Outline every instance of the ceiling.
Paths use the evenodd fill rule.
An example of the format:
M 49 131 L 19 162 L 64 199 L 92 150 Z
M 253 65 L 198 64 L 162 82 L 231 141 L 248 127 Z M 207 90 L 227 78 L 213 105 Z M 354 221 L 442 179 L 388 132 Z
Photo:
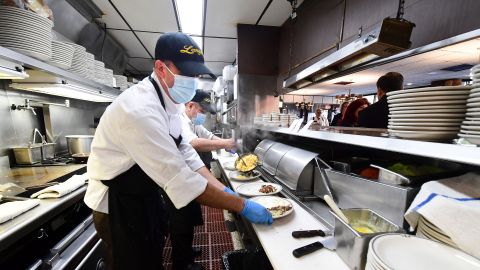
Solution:
M 397 61 L 345 76 L 327 81 L 288 93 L 290 95 L 317 95 L 332 96 L 351 93 L 358 94 L 370 94 L 376 92 L 376 82 L 378 78 L 387 72 L 394 71 L 402 73 L 405 81 L 405 88 L 411 88 L 430 85 L 432 81 L 455 78 L 468 79 L 470 71 L 469 69 L 455 72 L 442 70 L 444 68 L 464 64 L 477 65 L 480 60 L 480 38 L 476 38 L 471 40 L 441 48 L 436 50 L 420 54 Z M 350 81 L 354 83 L 347 85 L 337 85 L 333 83 L 341 81 Z
M 142 75 L 149 74 L 152 69 L 153 58 L 156 41 L 162 33 L 179 31 L 174 6 L 174 0 L 140 0 L 136 1 L 126 0 L 92 0 L 101 9 L 104 15 L 98 20 L 106 24 L 107 32 L 124 47 L 129 58 L 127 69 L 131 74 Z M 221 75 L 223 67 L 232 63 L 236 60 L 237 42 L 237 31 L 236 27 L 238 23 L 277 26 L 281 26 L 289 16 L 291 9 L 290 3 L 286 0 L 204 0 L 206 6 L 203 49 L 206 65 L 217 75 Z M 299 6 L 303 1 L 298 1 Z

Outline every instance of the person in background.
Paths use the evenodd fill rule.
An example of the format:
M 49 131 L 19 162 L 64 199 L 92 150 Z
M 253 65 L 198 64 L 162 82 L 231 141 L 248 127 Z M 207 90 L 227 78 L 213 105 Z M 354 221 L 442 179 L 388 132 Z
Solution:
M 317 108 L 315 112 L 315 115 L 313 119 L 315 123 L 319 124 L 321 126 L 329 126 L 329 124 L 328 120 L 322 113 L 322 112 L 321 108 Z
M 210 151 L 218 149 L 233 149 L 235 145 L 234 139 L 222 139 L 215 136 L 203 126 L 205 121 L 207 112 L 214 113 L 216 112 L 211 102 L 209 93 L 201 90 L 196 90 L 195 95 L 191 101 L 186 103 L 184 112 L 182 114 L 182 137 L 187 142 L 196 150 L 206 167 L 210 169 L 210 164 L 212 157 Z M 201 265 L 194 262 L 194 258 L 200 256 L 202 252 L 202 249 L 192 247 L 194 234 L 194 227 L 203 224 L 202 214 L 200 204 L 194 201 L 180 209 L 176 209 L 167 199 L 166 206 L 168 213 L 168 227 L 172 248 L 173 269 L 202 269 Z
M 126 90 L 108 106 L 101 118 L 91 146 L 91 152 L 87 165 L 89 181 L 84 201 L 93 211 L 93 221 L 99 236 L 106 247 L 107 267 L 114 270 L 133 269 L 162 269 L 162 253 L 165 240 L 163 199 L 168 199 L 178 210 L 194 200 L 208 206 L 225 209 L 238 213 L 251 222 L 267 224 L 272 224 L 272 216 L 266 208 L 253 201 L 235 196 L 233 192 L 218 181 L 206 168 L 191 145 L 183 140 L 181 134 L 181 113 L 185 103 L 191 100 L 195 94 L 196 76 L 213 73 L 205 66 L 202 52 L 191 36 L 178 32 L 164 33 L 156 42 L 154 67 L 152 73 L 140 82 Z
M 216 113 L 214 106 L 211 102 L 210 95 L 208 92 L 201 90 L 196 90 L 196 94 L 191 101 L 185 104 L 185 110 L 182 116 L 182 135 L 188 143 L 190 143 L 200 156 L 200 157 L 205 164 L 209 169 L 212 157 L 211 156 L 211 151 L 222 149 L 229 151 L 233 150 L 235 147 L 235 142 L 233 138 L 227 139 L 223 139 L 216 136 L 204 127 L 203 125 L 206 119 L 206 113 L 208 112 L 212 114 Z
M 362 98 L 354 101 L 349 104 L 342 118 L 339 123 L 339 126 L 350 127 L 354 127 L 358 126 L 358 118 L 359 112 L 360 112 L 369 106 L 369 104 L 368 100 Z
M 330 126 L 337 126 L 339 125 L 339 121 L 341 120 L 343 115 L 349 104 L 349 103 L 350 102 L 346 101 L 342 103 L 340 107 L 340 113 L 336 114 L 332 120 L 332 123 L 331 121 Z
M 376 87 L 377 85 L 377 93 L 378 101 L 364 110 L 360 112 L 358 122 L 358 126 L 370 128 L 381 128 L 386 129 L 388 125 L 388 119 L 389 111 L 386 93 L 397 90 L 403 90 L 403 85 L 404 79 L 401 73 L 394 72 L 388 72 L 377 80 Z

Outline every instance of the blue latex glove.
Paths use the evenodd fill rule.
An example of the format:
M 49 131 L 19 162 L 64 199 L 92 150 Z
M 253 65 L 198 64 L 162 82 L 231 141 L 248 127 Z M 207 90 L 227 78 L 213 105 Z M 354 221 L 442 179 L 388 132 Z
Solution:
M 233 149 L 229 149 L 231 150 L 225 150 L 228 152 L 232 154 L 236 154 L 236 151 Z
M 231 188 L 225 187 L 223 191 L 235 196 L 239 196 L 239 194 L 230 189 Z
M 270 225 L 273 223 L 273 219 L 271 214 L 266 208 L 259 204 L 253 201 L 249 200 L 245 200 L 244 207 L 240 214 L 244 217 L 249 221 L 253 223 L 266 224 Z

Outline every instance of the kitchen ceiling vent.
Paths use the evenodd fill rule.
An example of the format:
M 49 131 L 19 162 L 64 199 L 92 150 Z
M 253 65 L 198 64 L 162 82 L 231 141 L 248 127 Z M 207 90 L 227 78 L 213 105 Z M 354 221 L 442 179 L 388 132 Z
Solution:
M 410 39 L 414 24 L 403 19 L 386 18 L 378 28 L 313 64 L 297 74 L 286 79 L 283 83 L 283 88 L 300 89 L 313 84 L 324 80 L 328 77 L 334 76 L 351 68 L 376 60 L 380 57 L 388 57 L 408 49 L 411 45 Z
M 442 68 L 441 70 L 447 71 L 456 72 L 467 70 L 472 68 L 474 66 L 470 64 L 459 64 L 461 65 L 449 66 L 451 67 Z

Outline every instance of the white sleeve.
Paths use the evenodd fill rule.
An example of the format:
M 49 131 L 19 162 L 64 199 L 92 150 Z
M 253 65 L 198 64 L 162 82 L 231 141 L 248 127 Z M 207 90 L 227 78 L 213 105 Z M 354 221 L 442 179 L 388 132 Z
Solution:
M 192 171 L 196 171 L 202 167 L 206 166 L 200 158 L 198 154 L 191 144 L 184 139 L 182 139 L 182 141 L 180 145 L 179 144 L 179 149 L 183 156 L 187 165 L 189 166 Z
M 119 132 L 118 135 L 122 145 L 132 158 L 141 168 L 147 175 L 163 188 L 177 209 L 185 206 L 204 192 L 207 184 L 207 180 L 199 174 L 195 172 L 187 165 L 184 157 L 175 144 L 168 131 L 168 126 L 164 117 L 157 111 L 152 108 L 144 107 L 144 108 L 130 112 L 121 126 L 124 132 Z
M 213 133 L 206 129 L 204 126 L 200 125 L 196 125 L 195 128 L 195 130 L 198 135 L 198 137 L 205 139 L 212 139 L 214 135 L 213 134 Z

